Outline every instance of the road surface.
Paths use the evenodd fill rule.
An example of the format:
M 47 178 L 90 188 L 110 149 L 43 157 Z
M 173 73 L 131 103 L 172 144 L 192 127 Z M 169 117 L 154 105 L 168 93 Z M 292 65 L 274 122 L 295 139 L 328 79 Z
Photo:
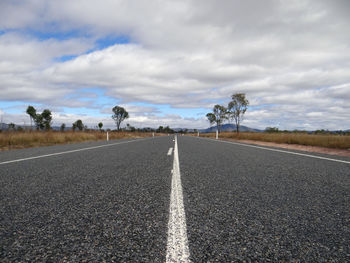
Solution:
M 350 158 L 308 154 L 297 152 L 292 153 L 275 151 L 271 148 L 256 147 L 188 136 L 167 136 L 152 138 L 66 145 L 0 152 L 0 262 L 243 262 L 347 262 L 350 258 Z

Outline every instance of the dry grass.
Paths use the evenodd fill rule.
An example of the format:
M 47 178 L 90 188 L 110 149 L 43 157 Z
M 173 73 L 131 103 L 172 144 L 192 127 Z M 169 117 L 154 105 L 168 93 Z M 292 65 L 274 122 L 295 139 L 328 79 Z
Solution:
M 44 146 L 60 144 L 75 143 L 90 141 L 106 140 L 106 132 L 90 131 L 92 132 L 57 132 L 53 131 L 47 132 L 40 132 L 35 131 L 31 132 L 4 132 L 0 133 L 0 150 L 19 149 L 24 148 Z M 152 136 L 152 133 L 124 132 L 109 132 L 109 137 L 112 141 L 114 139 L 131 138 L 135 138 L 148 137 Z
M 323 135 L 308 134 L 302 133 L 258 133 L 242 132 L 238 135 L 233 132 L 224 132 L 219 135 L 219 138 L 233 139 L 242 140 L 252 140 L 259 141 L 280 143 L 293 144 L 324 147 L 328 148 L 345 149 L 350 149 L 350 135 L 333 135 L 329 134 Z M 209 133 L 207 134 L 201 134 L 202 137 L 215 137 L 215 133 Z

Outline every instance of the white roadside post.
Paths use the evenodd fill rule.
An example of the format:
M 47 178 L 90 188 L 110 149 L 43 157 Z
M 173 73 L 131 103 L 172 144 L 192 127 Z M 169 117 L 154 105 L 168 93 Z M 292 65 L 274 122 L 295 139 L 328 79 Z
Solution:
M 155 136 L 153 131 L 152 136 L 153 138 Z
M 218 130 L 216 130 L 216 139 L 218 139 Z
M 197 134 L 197 137 L 199 137 L 199 131 Z
M 106 138 L 108 142 L 109 140 L 109 132 L 107 130 L 107 133 Z

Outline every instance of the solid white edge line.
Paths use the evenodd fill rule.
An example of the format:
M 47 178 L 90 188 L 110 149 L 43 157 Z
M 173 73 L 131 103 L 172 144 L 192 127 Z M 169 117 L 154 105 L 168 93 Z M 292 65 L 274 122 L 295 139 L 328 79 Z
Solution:
M 184 263 L 191 262 L 189 258 L 190 256 L 188 243 L 185 212 L 184 209 L 182 188 L 179 162 L 177 141 L 177 137 L 175 135 L 174 157 L 172 175 L 171 191 L 169 213 L 168 232 L 167 247 L 166 262 L 171 263 L 175 262 Z
M 171 146 L 168 151 L 167 155 L 170 156 L 172 153 L 173 148 Z
M 121 142 L 120 142 L 109 144 L 84 148 L 72 150 L 61 152 L 54 153 L 50 154 L 42 155 L 31 157 L 19 159 L 12 160 L 8 161 L 0 162 L 0 165 L 24 161 L 47 157 L 61 155 L 71 153 L 88 150 L 105 147 L 108 147 L 121 144 L 129 143 L 133 142 L 147 140 L 145 139 L 136 139 L 136 140 Z
M 234 142 L 225 141 L 221 140 L 216 140 L 209 138 L 202 138 L 198 137 L 201 139 L 205 139 L 216 142 L 220 142 L 225 143 L 232 144 L 249 147 L 261 149 L 271 151 L 284 153 L 302 156 L 308 157 L 325 160 L 343 163 L 350 164 L 350 161 L 335 159 L 319 156 L 312 155 L 300 153 L 293 152 L 282 150 L 269 148 L 253 145 L 246 144 Z

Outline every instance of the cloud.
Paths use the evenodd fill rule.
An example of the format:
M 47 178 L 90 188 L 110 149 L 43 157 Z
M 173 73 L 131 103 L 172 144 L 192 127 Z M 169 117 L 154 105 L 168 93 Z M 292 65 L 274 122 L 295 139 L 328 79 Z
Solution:
M 133 122 L 148 125 L 166 122 L 181 126 L 195 124 L 201 126 L 207 125 L 203 119 L 188 120 L 163 113 L 160 118 L 158 110 L 152 107 L 140 108 L 139 104 L 168 105 L 174 109 L 203 109 L 209 111 L 215 103 L 227 103 L 233 92 L 245 92 L 253 107 L 248 110 L 244 123 L 261 128 L 275 124 L 292 129 L 298 127 L 318 128 L 339 127 L 348 128 L 350 97 L 350 53 L 348 27 L 350 20 L 346 11 L 349 7 L 349 1 L 309 1 L 305 0 L 285 2 L 275 0 L 259 1 L 193 1 L 103 1 L 58 1 L 30 0 L 25 2 L 11 1 L 2 1 L 0 5 L 0 50 L 0 79 L 1 99 L 5 101 L 23 101 L 63 107 L 99 107 L 90 95 L 90 101 L 80 90 L 100 88 L 104 91 L 104 95 L 128 107 L 135 117 Z M 100 38 L 126 36 L 131 43 L 117 44 L 101 49 L 95 47 Z M 52 37 L 41 39 L 31 32 L 51 33 Z M 101 112 L 107 114 L 108 104 L 101 107 Z M 51 32 L 69 36 L 62 39 Z M 75 55 L 67 60 L 61 57 Z M 76 94 L 81 94 L 86 100 L 82 100 Z

